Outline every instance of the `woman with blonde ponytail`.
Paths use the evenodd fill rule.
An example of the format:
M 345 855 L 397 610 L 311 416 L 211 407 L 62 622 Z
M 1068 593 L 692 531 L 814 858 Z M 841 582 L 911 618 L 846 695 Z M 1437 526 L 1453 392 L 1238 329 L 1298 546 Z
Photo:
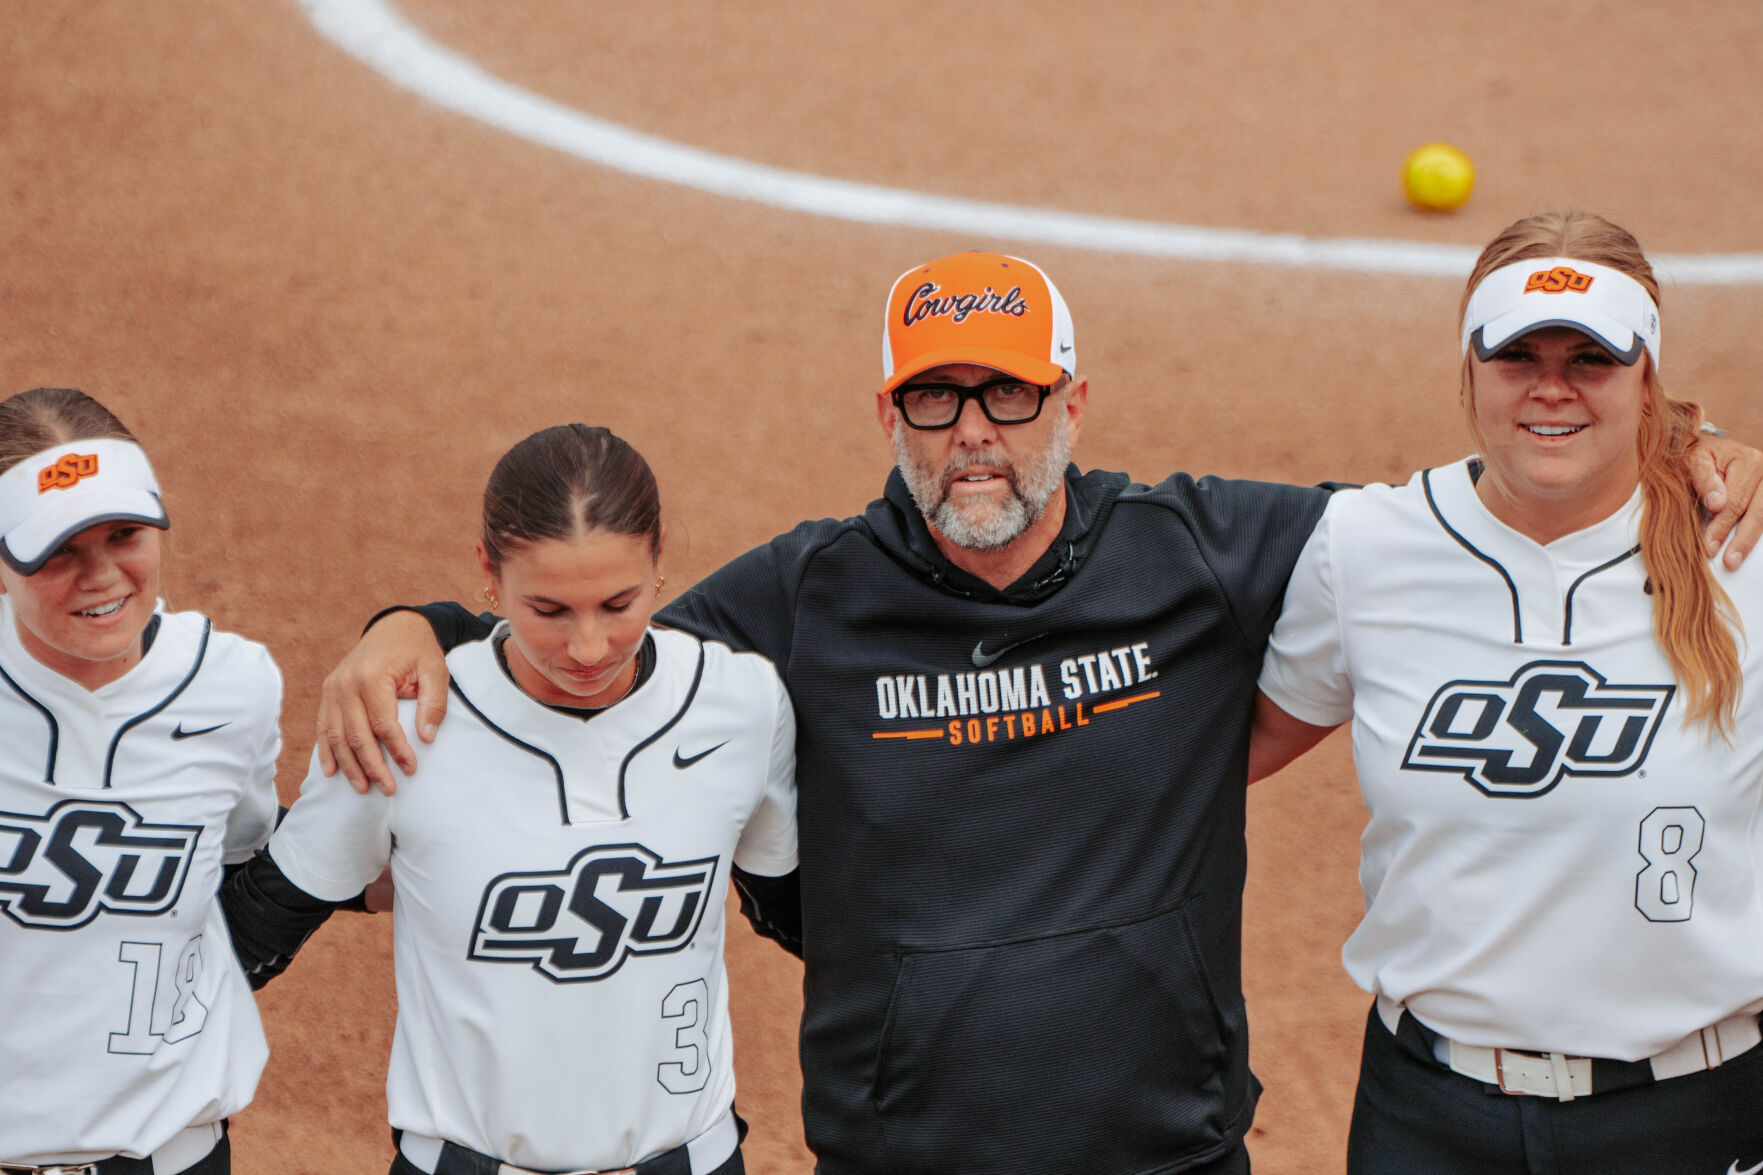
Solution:
M 1741 682 L 1731 603 L 1716 580 L 1702 544 L 1700 506 L 1689 484 L 1688 455 L 1704 422 L 1698 404 L 1671 399 L 1662 388 L 1656 367 L 1658 282 L 1637 241 L 1629 233 L 1601 217 L 1585 213 L 1553 213 L 1517 221 L 1483 250 L 1464 294 L 1462 315 L 1470 311 L 1472 294 L 1493 270 L 1534 259 L 1561 256 L 1601 263 L 1632 279 L 1645 295 L 1654 338 L 1650 352 L 1643 344 L 1635 375 L 1641 383 L 1640 418 L 1634 449 L 1643 504 L 1639 546 L 1653 600 L 1654 630 L 1685 695 L 1686 716 L 1724 734 L 1731 732 Z M 1465 354 L 1460 397 L 1469 430 L 1479 452 L 1486 452 L 1490 443 L 1478 420 L 1474 384 L 1475 361 Z M 1510 504 L 1512 500 L 1496 465 L 1492 489 Z M 1545 297 L 1556 291 L 1542 289 L 1530 292 Z
M 1298 563 L 1264 664 L 1251 757 L 1252 779 L 1272 772 L 1351 718 L 1356 766 L 1369 815 L 1361 866 L 1366 915 L 1342 952 L 1349 972 L 1376 999 L 1367 1027 L 1347 1163 L 1354 1175 L 1590 1170 L 1611 1175 L 1763 1170 L 1763 885 L 1763 703 L 1742 688 L 1763 655 L 1745 637 L 1763 622 L 1763 572 L 1710 563 L 1687 461 L 1704 421 L 1697 405 L 1668 397 L 1660 380 L 1659 284 L 1633 235 L 1597 215 L 1564 212 L 1519 220 L 1482 250 L 1461 303 L 1462 405 L 1478 455 L 1391 485 L 1337 494 Z

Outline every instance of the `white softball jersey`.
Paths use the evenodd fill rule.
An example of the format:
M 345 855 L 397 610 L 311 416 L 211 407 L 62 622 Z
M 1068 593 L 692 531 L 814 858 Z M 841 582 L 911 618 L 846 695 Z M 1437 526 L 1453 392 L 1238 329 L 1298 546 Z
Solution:
M 1763 559 L 1715 572 L 1754 641 L 1739 640 L 1746 689 L 1731 745 L 1684 717 L 1684 701 L 1653 631 L 1653 601 L 1638 546 L 1640 492 L 1610 519 L 1542 546 L 1497 521 L 1476 495 L 1472 460 L 1422 472 L 1405 484 L 1337 493 L 1299 560 L 1264 664 L 1260 688 L 1292 716 L 1321 726 L 1352 720 L 1354 758 L 1370 820 L 1361 840 L 1365 917 L 1344 948 L 1345 967 L 1391 1022 L 1403 1005 L 1436 1032 L 1469 1044 L 1628 1060 L 1655 1056 L 1706 1025 L 1763 1009 L 1763 904 L 1759 891 L 1759 806 L 1763 796 L 1763 695 L 1756 635 L 1763 633 Z
M 268 850 L 287 878 L 317 898 L 353 897 L 390 861 L 395 884 L 394 947 L 398 1013 L 386 1088 L 391 1125 L 535 1169 L 615 1169 L 696 1138 L 726 1113 L 735 1095 L 722 947 L 729 866 L 773 877 L 795 869 L 794 715 L 770 661 L 669 630 L 651 629 L 657 660 L 652 676 L 622 701 L 587 718 L 535 702 L 511 680 L 498 655 L 505 622 L 486 640 L 459 647 L 448 656 L 453 696 L 447 719 L 395 795 L 356 795 L 345 781 L 313 771 Z M 401 707 L 407 732 L 413 730 L 414 703 Z
M 216 895 L 224 864 L 239 863 L 267 841 L 275 820 L 281 677 L 266 648 L 213 628 L 201 614 L 159 612 L 157 633 L 142 660 L 119 679 L 91 692 L 39 663 L 21 646 L 9 601 L 0 596 L 0 1004 L 0 1162 L 35 1165 L 150 1154 L 186 1127 L 217 1122 L 248 1104 L 268 1055 L 254 1000 L 234 955 Z

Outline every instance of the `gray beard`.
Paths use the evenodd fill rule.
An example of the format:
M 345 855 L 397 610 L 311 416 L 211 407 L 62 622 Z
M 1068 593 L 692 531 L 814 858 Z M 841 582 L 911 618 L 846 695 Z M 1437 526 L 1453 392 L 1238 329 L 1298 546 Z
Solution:
M 1063 413 L 1058 415 L 1046 450 L 1029 464 L 1018 465 L 999 456 L 957 451 L 940 469 L 931 464 L 914 462 L 906 446 L 906 424 L 897 422 L 893 437 L 896 460 L 908 489 L 926 521 L 959 547 L 978 552 L 998 551 L 1017 539 L 1042 516 L 1048 503 L 1060 487 L 1071 453 L 1070 430 Z M 957 505 L 948 493 L 954 481 L 973 465 L 997 466 L 1009 485 L 1011 495 L 999 503 L 968 501 Z

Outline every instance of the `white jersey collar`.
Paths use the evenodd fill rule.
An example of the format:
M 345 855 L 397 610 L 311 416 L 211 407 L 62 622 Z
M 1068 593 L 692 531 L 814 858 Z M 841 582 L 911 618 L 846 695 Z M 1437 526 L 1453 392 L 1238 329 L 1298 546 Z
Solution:
M 14 613 L 5 597 L 0 595 L 0 665 L 14 687 L 49 716 L 55 733 L 46 781 L 61 787 L 104 788 L 109 782 L 110 751 L 121 732 L 164 707 L 190 683 L 200 665 L 208 641 L 208 619 L 197 613 L 165 613 L 163 601 L 157 601 L 158 633 L 143 659 L 118 679 L 91 691 L 38 661 L 25 648 L 18 635 Z
M 1428 471 L 1426 477 L 1429 499 L 1441 522 L 1481 551 L 1528 551 L 1544 556 L 1560 571 L 1590 569 L 1627 554 L 1637 545 L 1643 500 L 1639 486 L 1617 511 L 1604 520 L 1545 544 L 1539 544 L 1495 517 L 1479 496 L 1470 469 L 1480 458 L 1472 457 Z
M 38 661 L 24 646 L 18 634 L 16 617 L 8 599 L 0 595 L 0 665 L 21 686 L 39 698 L 98 699 L 102 701 L 126 697 L 132 707 L 143 699 L 159 699 L 184 684 L 203 645 L 208 626 L 205 618 L 197 614 L 166 613 L 163 599 L 156 601 L 155 615 L 160 618 L 159 628 L 150 648 L 138 663 L 117 679 L 91 691 Z
M 550 758 L 561 778 L 563 815 L 569 823 L 625 819 L 618 762 L 608 762 L 606 748 L 642 748 L 672 726 L 685 707 L 697 685 L 702 656 L 702 644 L 685 634 L 656 628 L 648 629 L 656 650 L 655 672 L 623 699 L 585 719 L 539 703 L 518 686 L 504 668 L 496 648 L 509 626 L 502 620 L 487 639 L 460 646 L 447 655 L 454 689 L 478 716 L 505 735 Z

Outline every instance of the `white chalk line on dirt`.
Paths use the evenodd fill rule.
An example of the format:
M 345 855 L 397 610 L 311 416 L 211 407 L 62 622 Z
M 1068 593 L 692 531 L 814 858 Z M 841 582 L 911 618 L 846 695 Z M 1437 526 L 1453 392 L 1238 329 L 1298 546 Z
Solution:
M 1478 250 L 1470 247 L 1399 241 L 1272 234 L 1105 217 L 935 195 L 823 177 L 722 156 L 597 119 L 492 76 L 468 58 L 427 38 L 385 0 L 297 0 L 313 25 L 327 38 L 391 81 L 439 105 L 528 140 L 619 171 L 720 195 L 832 218 L 1148 256 L 1395 274 L 1465 277 Z M 1763 254 L 1658 255 L 1654 260 L 1662 276 L 1685 284 L 1763 283 Z

